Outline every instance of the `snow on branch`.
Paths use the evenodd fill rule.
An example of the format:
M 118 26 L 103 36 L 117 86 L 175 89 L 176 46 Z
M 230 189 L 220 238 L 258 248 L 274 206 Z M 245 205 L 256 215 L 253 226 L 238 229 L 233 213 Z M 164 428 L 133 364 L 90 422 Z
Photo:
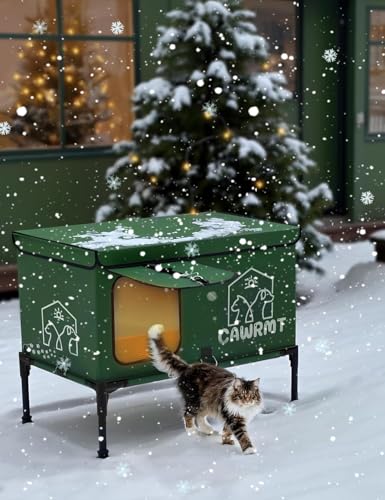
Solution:
M 207 75 L 210 76 L 215 77 L 221 80 L 225 83 L 227 83 L 231 81 L 231 77 L 227 68 L 227 65 L 222 61 L 217 60 L 219 61 L 215 61 L 211 62 L 207 70 Z
M 233 141 L 238 144 L 239 148 L 239 157 L 243 159 L 251 155 L 264 159 L 266 156 L 266 152 L 262 145 L 257 141 L 253 139 L 248 139 L 244 137 L 238 137 Z
M 189 89 L 186 85 L 180 85 L 176 87 L 174 91 L 173 98 L 171 99 L 172 107 L 175 111 L 179 111 L 185 106 L 191 106 L 191 97 Z
M 185 35 L 184 40 L 185 41 L 193 40 L 196 44 L 203 44 L 207 46 L 210 46 L 212 40 L 211 29 L 209 25 L 205 22 L 201 20 L 198 20 L 188 29 Z

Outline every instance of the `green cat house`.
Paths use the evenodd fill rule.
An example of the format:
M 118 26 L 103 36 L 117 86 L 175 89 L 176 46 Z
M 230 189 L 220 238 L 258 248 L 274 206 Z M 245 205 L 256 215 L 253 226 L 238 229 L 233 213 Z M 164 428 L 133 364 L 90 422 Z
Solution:
M 189 362 L 203 361 L 218 364 L 224 367 L 289 355 L 292 369 L 291 399 L 297 399 L 298 351 L 295 334 L 295 258 L 294 245 L 299 236 L 299 229 L 295 226 L 274 223 L 226 214 L 212 213 L 148 218 L 131 218 L 121 221 L 17 231 L 12 234 L 18 252 L 22 341 L 20 364 L 23 399 L 23 423 L 31 422 L 28 379 L 31 365 L 90 387 L 96 391 L 99 435 L 98 457 L 107 457 L 106 422 L 108 395 L 119 388 L 168 378 L 152 366 L 147 348 L 147 330 L 154 323 L 164 323 L 166 345 Z

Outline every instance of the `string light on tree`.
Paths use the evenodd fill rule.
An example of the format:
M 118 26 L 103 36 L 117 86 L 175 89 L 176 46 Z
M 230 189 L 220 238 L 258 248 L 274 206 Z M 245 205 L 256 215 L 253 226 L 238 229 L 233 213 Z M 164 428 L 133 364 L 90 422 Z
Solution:
M 132 153 L 129 155 L 129 159 L 132 164 L 138 164 L 140 161 L 140 156 L 136 153 Z
M 182 163 L 182 170 L 187 173 L 188 172 L 190 171 L 191 167 L 192 166 L 190 162 L 186 161 Z
M 257 179 L 255 182 L 255 186 L 256 188 L 261 190 L 264 189 L 265 185 L 265 181 L 262 179 Z
M 226 141 L 230 141 L 231 140 L 233 136 L 233 132 L 229 129 L 225 129 L 222 134 L 222 138 Z
M 283 137 L 287 135 L 287 131 L 286 127 L 281 126 L 279 127 L 278 127 L 277 131 L 277 135 L 281 137 Z

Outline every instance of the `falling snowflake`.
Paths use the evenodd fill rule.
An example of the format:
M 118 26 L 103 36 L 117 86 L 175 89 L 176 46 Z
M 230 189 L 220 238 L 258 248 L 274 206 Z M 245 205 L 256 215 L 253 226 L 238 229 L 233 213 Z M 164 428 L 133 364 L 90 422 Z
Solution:
M 211 102 L 208 102 L 204 104 L 202 108 L 203 112 L 209 116 L 216 116 L 217 112 L 217 108 L 216 104 Z
M 368 205 L 372 204 L 374 200 L 374 196 L 371 191 L 365 191 L 367 192 L 363 192 L 360 199 L 361 199 L 361 201 L 364 205 Z
M 288 416 L 292 416 L 296 411 L 296 406 L 295 404 L 291 402 L 292 403 L 286 403 L 282 408 L 284 414 Z
M 315 349 L 316 351 L 321 353 L 325 355 L 326 356 L 330 356 L 332 353 L 331 348 L 331 344 L 329 340 L 325 339 L 320 339 L 316 342 Z
M 38 34 L 44 34 L 47 30 L 47 22 L 39 19 L 33 23 L 33 33 Z
M 120 181 L 119 177 L 113 176 L 109 176 L 107 179 L 107 185 L 110 189 L 115 190 L 119 189 L 121 185 L 121 179 Z
M 64 317 L 63 312 L 61 309 L 57 308 L 54 311 L 54 318 L 58 321 L 64 321 Z
M 111 29 L 111 30 L 114 35 L 118 35 L 123 33 L 124 29 L 124 26 L 122 22 L 120 21 L 114 21 L 116 22 L 112 22 Z
M 187 256 L 189 257 L 193 257 L 198 256 L 200 252 L 199 249 L 198 245 L 196 243 L 190 242 L 185 247 L 185 251 Z
M 337 57 L 337 52 L 332 48 L 333 49 L 329 49 L 325 50 L 323 56 L 322 56 L 326 62 L 331 63 L 336 61 Z
M 184 494 L 186 494 L 192 491 L 192 489 L 193 489 L 191 484 L 190 481 L 186 480 L 179 480 L 176 485 L 176 487 L 179 493 Z
M 121 477 L 126 478 L 130 475 L 132 475 L 131 469 L 130 468 L 128 464 L 123 462 L 121 462 L 117 465 L 116 470 L 116 474 Z
M 11 128 L 10 124 L 6 121 L 4 122 L 0 122 L 0 135 L 6 135 L 10 134 L 11 130 Z
M 66 375 L 71 366 L 71 362 L 69 358 L 60 357 L 56 362 L 56 369 L 60 370 Z

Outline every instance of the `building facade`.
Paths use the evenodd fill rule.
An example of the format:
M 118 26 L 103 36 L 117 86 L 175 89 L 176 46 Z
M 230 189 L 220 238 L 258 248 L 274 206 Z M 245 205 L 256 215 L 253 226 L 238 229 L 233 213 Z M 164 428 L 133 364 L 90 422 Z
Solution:
M 115 160 L 111 148 L 112 143 L 129 137 L 129 125 L 133 118 L 130 97 L 135 84 L 152 76 L 156 65 L 149 56 L 156 39 L 156 29 L 163 21 L 164 13 L 180 4 L 184 0 L 109 0 L 107 9 L 104 2 L 85 0 L 31 0 L 26 4 L 6 0 L 0 19 L 0 43 L 3 62 L 0 68 L 0 122 L 9 122 L 18 134 L 0 135 L 0 266 L 14 264 L 16 257 L 10 234 L 16 229 L 79 223 L 93 221 L 96 208 L 106 199 L 108 191 L 104 175 L 106 168 Z M 256 22 L 259 32 L 267 38 L 271 53 L 267 69 L 283 70 L 294 98 L 287 106 L 288 119 L 297 126 L 303 139 L 313 146 L 313 157 L 319 167 L 312 181 L 327 181 L 336 197 L 332 213 L 349 216 L 354 221 L 383 220 L 385 216 L 385 168 L 382 164 L 385 143 L 385 0 L 305 0 L 243 0 L 244 5 L 257 13 Z M 361 201 L 362 193 L 373 194 L 373 202 L 366 204 Z M 324 52 L 333 49 L 337 55 L 334 61 L 326 60 Z

